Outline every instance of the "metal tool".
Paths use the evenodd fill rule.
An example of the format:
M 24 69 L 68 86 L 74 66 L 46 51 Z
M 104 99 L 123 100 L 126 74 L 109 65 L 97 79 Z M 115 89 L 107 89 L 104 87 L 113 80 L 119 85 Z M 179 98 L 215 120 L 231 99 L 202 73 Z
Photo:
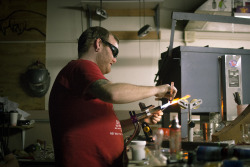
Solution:
M 173 94 L 174 82 L 171 82 L 171 87 L 170 94 L 171 96 L 169 102 L 170 100 L 170 104 L 172 102 L 173 98 L 172 96 Z
M 171 105 L 176 104 L 178 103 L 179 99 L 175 99 L 170 103 L 170 100 L 169 102 L 160 106 L 155 107 L 152 105 L 146 106 L 145 103 L 140 102 L 139 105 L 142 112 L 142 113 L 135 114 L 135 112 L 133 111 L 129 111 L 130 117 L 134 125 L 135 129 L 133 133 L 130 137 L 126 138 L 124 142 L 126 147 L 137 135 L 138 135 L 140 131 L 142 126 L 144 127 L 148 126 L 150 128 L 148 124 L 141 125 L 140 121 L 141 122 L 142 122 L 141 120 L 145 119 L 145 118 L 150 116 L 154 113 L 160 110 L 164 110 L 165 109 Z M 187 95 L 180 99 L 186 99 L 190 97 L 190 95 Z
M 169 102 L 161 106 L 158 106 L 154 108 L 152 108 L 153 106 L 154 105 L 146 106 L 144 103 L 140 102 L 139 105 L 141 109 L 142 113 L 135 114 L 135 112 L 133 111 L 129 111 L 130 117 L 134 125 L 135 129 L 132 135 L 127 138 L 124 140 L 124 144 L 125 146 L 129 145 L 129 144 L 140 132 L 142 126 L 140 122 L 140 120 L 142 120 L 149 116 L 155 112 L 162 110 L 173 104 L 172 102 L 172 104 Z M 150 128 L 149 125 L 144 123 L 143 126 L 143 128 L 147 126 Z M 148 139 L 151 141 L 153 141 L 149 139 L 151 138 Z
M 195 127 L 195 123 L 192 120 L 192 114 L 191 110 L 194 109 L 200 108 L 199 107 L 202 103 L 202 99 L 194 99 L 190 102 L 189 102 L 185 99 L 180 99 L 178 102 L 179 105 L 184 109 L 188 109 L 189 118 L 188 125 L 188 141 L 193 141 L 193 128 Z
M 241 105 L 241 98 L 239 92 L 235 92 L 234 94 L 233 92 L 234 99 L 237 104 L 237 105 Z
M 145 104 L 140 102 L 139 105 L 140 105 L 142 113 L 140 113 L 136 114 L 138 120 L 140 120 L 144 119 L 154 113 L 158 111 L 163 110 L 170 106 L 171 105 L 176 103 L 171 103 L 169 102 L 163 105 L 152 108 L 153 107 L 152 105 L 145 107 L 141 107 L 141 106 L 145 106 Z
M 190 95 L 187 95 L 185 96 L 180 99 L 178 99 L 178 98 L 171 101 L 172 102 L 168 101 L 168 103 L 166 103 L 160 106 L 154 107 L 153 105 L 147 106 L 143 103 L 141 102 L 140 101 L 139 105 L 141 109 L 142 113 L 140 113 L 136 114 L 138 120 L 142 120 L 143 119 L 160 110 L 164 110 L 165 109 L 171 105 L 172 105 L 176 104 L 180 102 L 180 100 L 184 100 L 190 97 Z

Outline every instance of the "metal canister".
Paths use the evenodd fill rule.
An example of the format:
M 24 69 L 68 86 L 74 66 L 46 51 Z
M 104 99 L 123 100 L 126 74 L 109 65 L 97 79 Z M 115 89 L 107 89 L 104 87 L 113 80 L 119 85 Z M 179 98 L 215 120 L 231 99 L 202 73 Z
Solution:
M 208 123 L 203 123 L 203 139 L 204 141 L 208 141 L 209 137 L 207 136 L 209 136 L 208 132 L 209 134 L 208 129 Z
M 212 141 L 212 135 L 214 132 L 214 124 L 215 123 L 211 122 L 209 124 L 209 133 L 208 131 L 209 135 L 208 133 L 209 139 L 209 141 Z

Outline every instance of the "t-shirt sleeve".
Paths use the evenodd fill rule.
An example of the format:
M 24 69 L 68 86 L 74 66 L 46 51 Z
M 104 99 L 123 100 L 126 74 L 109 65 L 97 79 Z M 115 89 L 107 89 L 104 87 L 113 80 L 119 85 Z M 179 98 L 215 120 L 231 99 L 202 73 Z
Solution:
M 80 72 L 81 76 L 80 78 L 80 82 L 82 82 L 83 87 L 77 89 L 80 90 L 81 88 L 83 89 L 81 93 L 82 95 L 86 93 L 91 84 L 98 80 L 103 79 L 107 80 L 101 72 L 99 68 L 96 64 L 92 62 L 88 63 L 88 61 L 86 61 L 83 63 L 85 64 L 80 66 Z M 87 96 L 89 97 L 90 95 L 88 94 Z
M 81 69 L 80 73 L 82 74 L 82 80 L 83 78 L 85 82 L 86 81 L 88 85 L 100 79 L 106 79 L 102 73 L 101 72 L 99 68 L 96 64 L 91 62 L 92 63 L 86 63 L 85 61 L 84 65 L 80 66 L 80 71 Z
M 101 72 L 98 66 L 94 63 L 90 61 L 84 60 L 76 60 L 78 61 L 73 61 L 68 64 L 61 72 L 59 79 L 59 83 L 65 87 L 65 88 L 69 89 L 72 93 L 77 94 L 84 94 L 92 83 L 100 79 L 105 79 L 107 80 Z

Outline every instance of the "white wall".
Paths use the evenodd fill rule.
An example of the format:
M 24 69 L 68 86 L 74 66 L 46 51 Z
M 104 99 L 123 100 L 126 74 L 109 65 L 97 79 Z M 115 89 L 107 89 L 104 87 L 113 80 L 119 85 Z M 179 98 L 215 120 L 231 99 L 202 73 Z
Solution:
M 154 85 L 154 78 L 158 68 L 157 64 L 161 53 L 166 51 L 169 45 L 171 20 L 171 10 L 176 7 L 180 12 L 182 7 L 184 12 L 188 5 L 183 2 L 183 0 L 175 0 L 173 7 L 169 2 L 173 0 L 165 0 L 163 6 L 160 11 L 161 40 L 146 40 L 148 41 L 126 40 L 120 41 L 119 49 L 120 51 L 117 64 L 113 65 L 111 73 L 106 76 L 109 79 L 114 82 L 127 82 L 142 85 Z M 65 7 L 80 7 L 80 0 L 47 0 L 47 31 L 46 54 L 46 64 L 51 76 L 51 87 L 57 74 L 63 66 L 65 66 L 71 59 L 77 59 L 77 39 L 86 27 L 87 22 L 85 16 L 81 19 L 81 13 L 79 10 L 65 9 Z M 220 40 L 217 36 L 216 40 L 212 39 L 209 39 L 210 35 L 199 35 L 199 39 L 197 39 L 192 43 L 183 43 L 183 33 L 179 31 L 175 31 L 174 48 L 181 45 L 198 46 L 204 46 L 208 45 L 211 47 L 235 48 L 244 47 L 250 50 L 250 42 L 246 40 Z M 112 17 L 102 22 L 102 26 L 110 30 L 116 30 L 120 31 L 125 30 L 138 30 L 140 27 L 138 17 Z M 35 127 L 33 129 L 27 130 L 25 147 L 35 143 L 37 139 L 46 140 L 50 144 L 52 143 L 49 122 L 37 122 Z M 114 105 L 115 110 L 119 110 L 118 117 L 122 119 L 130 115 L 125 111 L 135 110 L 139 110 L 138 102 L 128 104 Z M 30 119 L 43 119 L 48 120 L 48 112 L 42 112 L 32 111 Z M 158 105 L 154 98 L 150 98 L 141 101 L 148 105 L 153 104 Z M 20 135 L 12 139 L 16 141 L 16 145 L 13 145 L 13 148 L 21 147 Z M 153 18 L 147 17 L 145 22 L 153 25 Z M 46 109 L 48 109 L 48 100 L 50 89 L 46 95 Z M 100 24 L 96 21 L 93 21 L 93 26 L 97 26 Z M 83 22 L 83 28 L 81 25 Z
M 121 40 L 119 47 L 120 52 L 119 54 L 117 63 L 113 65 L 111 73 L 105 76 L 113 82 L 125 82 L 142 85 L 154 85 L 154 78 L 158 68 L 158 61 L 160 58 L 160 53 L 166 51 L 169 44 L 171 29 L 170 31 L 171 19 L 171 6 L 168 6 L 168 0 L 166 0 L 160 11 L 161 40 L 148 40 L 144 41 L 132 40 Z M 77 58 L 77 39 L 80 35 L 87 27 L 87 21 L 84 12 L 82 19 L 80 10 L 67 9 L 64 7 L 81 7 L 80 0 L 48 0 L 47 17 L 47 33 L 46 56 L 46 65 L 50 72 L 52 80 L 51 87 L 57 74 L 64 65 L 71 60 Z M 198 46 L 203 46 L 208 45 L 211 47 L 238 48 L 243 46 L 246 49 L 250 49 L 250 41 L 225 40 L 199 39 L 192 43 L 183 43 L 183 32 L 175 31 L 174 47 L 181 45 Z M 139 21 L 140 17 L 109 17 L 108 19 L 103 21 L 101 25 L 109 30 L 117 31 L 128 30 L 139 30 L 140 26 Z M 114 105 L 115 110 L 139 110 L 138 102 L 119 105 Z M 158 105 L 158 104 L 153 97 L 141 101 L 149 105 L 151 104 Z M 153 19 L 152 17 L 146 17 L 146 23 L 154 26 Z M 92 26 L 98 26 L 100 22 L 92 20 Z M 46 95 L 46 110 L 48 107 L 48 103 L 49 91 Z M 180 5 L 178 10 L 182 10 Z M 184 7 L 183 6 L 185 12 L 185 5 Z
M 66 9 L 62 7 L 80 7 L 80 0 L 48 0 L 47 32 L 46 57 L 46 63 L 47 67 L 50 72 L 52 80 L 51 87 L 57 74 L 64 65 L 71 60 L 77 58 L 77 39 L 86 27 L 87 21 L 84 12 L 82 20 L 80 10 Z M 167 50 L 169 37 L 162 33 L 163 39 L 164 42 L 157 40 L 149 40 L 145 41 L 141 40 L 120 40 L 118 62 L 112 66 L 112 72 L 105 76 L 113 82 L 126 82 L 141 85 L 154 85 L 154 78 L 158 68 L 158 61 L 160 58 L 160 53 Z M 140 29 L 139 17 L 111 17 L 106 20 L 102 21 L 101 25 L 109 30 L 117 30 L 136 31 Z M 114 105 L 115 110 L 139 110 L 138 102 L 120 105 Z M 158 105 L 158 102 L 155 102 L 154 98 L 149 98 L 142 101 L 149 105 L 151 104 Z M 146 23 L 154 26 L 154 22 L 153 17 L 146 17 Z M 92 26 L 98 26 L 100 22 L 92 20 Z M 46 110 L 48 107 L 48 102 L 49 92 L 46 95 Z M 81 25 L 83 22 L 83 28 Z

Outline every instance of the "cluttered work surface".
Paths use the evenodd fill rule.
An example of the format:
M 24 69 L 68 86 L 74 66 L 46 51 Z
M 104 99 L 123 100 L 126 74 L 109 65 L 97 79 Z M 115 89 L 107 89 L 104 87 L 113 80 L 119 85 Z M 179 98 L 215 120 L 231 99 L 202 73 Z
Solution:
M 175 155 L 177 157 L 174 159 L 172 158 L 171 147 L 171 137 L 165 140 L 159 141 L 156 134 L 154 142 L 147 142 L 144 146 L 140 147 L 137 144 L 136 148 L 132 143 L 129 146 L 128 156 L 129 158 L 129 167 L 136 166 L 173 166 L 180 167 L 178 166 L 217 167 L 225 167 L 229 166 L 238 167 L 245 167 L 250 166 L 250 105 L 248 105 L 238 116 L 236 119 L 226 124 L 224 128 L 214 133 L 211 141 L 206 141 L 201 137 L 194 137 L 192 142 L 186 139 L 182 139 L 181 144 L 181 151 Z M 139 161 L 137 154 L 142 153 L 144 157 L 140 157 L 141 159 Z M 144 152 L 143 150 L 138 151 L 139 148 L 143 148 Z M 138 138 L 134 140 L 142 140 Z M 159 143 L 161 147 L 159 147 Z
M 146 145 L 145 150 L 145 160 L 133 160 L 133 152 L 128 150 L 129 163 L 128 167 L 139 166 L 166 166 L 173 167 L 171 166 L 180 167 L 186 166 L 203 167 L 209 167 L 234 166 L 245 167 L 250 166 L 250 145 L 231 145 L 227 143 L 221 142 L 190 142 L 182 141 L 182 151 L 179 160 L 170 160 L 169 142 L 165 140 L 162 144 L 161 152 L 159 155 L 152 145 Z

